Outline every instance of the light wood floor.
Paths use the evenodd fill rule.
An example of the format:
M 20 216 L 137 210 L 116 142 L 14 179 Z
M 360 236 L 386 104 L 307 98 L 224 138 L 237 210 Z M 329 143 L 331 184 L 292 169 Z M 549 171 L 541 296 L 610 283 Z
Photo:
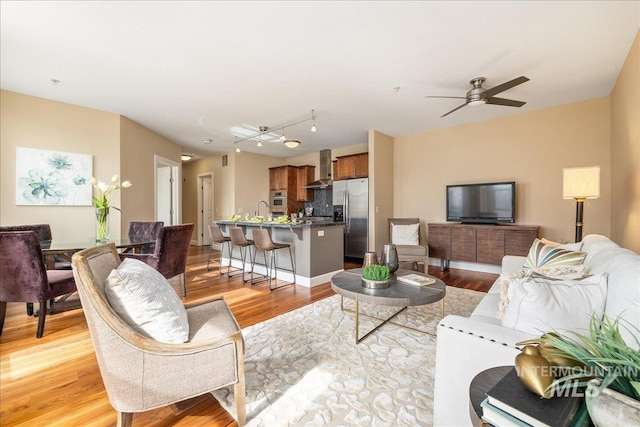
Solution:
M 35 338 L 37 319 L 26 315 L 25 304 L 9 303 L 3 332 L 0 338 L 0 426 L 109 426 L 115 424 L 115 412 L 110 405 L 100 375 L 82 309 L 72 310 L 47 317 L 44 334 L 40 340 Z M 194 301 L 212 295 L 223 295 L 240 324 L 244 328 L 335 294 L 328 283 L 310 289 L 297 286 L 270 292 L 266 283 L 252 286 L 236 278 L 219 277 L 217 271 L 206 271 L 207 249 L 192 246 L 187 267 L 187 301 Z M 134 426 L 234 426 L 234 420 L 209 394 L 185 403 L 134 415 Z M 486 291 L 498 275 L 451 269 L 441 273 L 437 268 L 430 267 L 429 272 L 449 285 L 482 291 Z M 357 265 L 345 265 L 347 269 Z

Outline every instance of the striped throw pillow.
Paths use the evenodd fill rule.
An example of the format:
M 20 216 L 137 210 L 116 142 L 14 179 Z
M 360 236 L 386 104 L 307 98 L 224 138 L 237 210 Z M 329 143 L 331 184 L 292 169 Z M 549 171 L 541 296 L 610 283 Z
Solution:
M 536 238 L 531 247 L 523 267 L 526 269 L 531 269 L 535 270 L 544 267 L 559 267 L 577 265 L 582 265 L 587 254 L 584 252 L 578 252 L 546 245 L 540 240 Z

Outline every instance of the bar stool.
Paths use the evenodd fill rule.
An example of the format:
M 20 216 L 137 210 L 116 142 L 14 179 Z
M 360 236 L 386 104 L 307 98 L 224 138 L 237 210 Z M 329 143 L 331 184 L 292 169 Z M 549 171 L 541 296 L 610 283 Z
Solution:
M 227 246 L 228 250 L 229 257 L 231 257 L 231 248 L 230 250 L 231 241 L 230 237 L 224 236 L 219 226 L 215 225 L 209 225 L 208 230 L 211 242 L 208 259 L 207 266 L 207 271 L 211 270 L 210 269 L 210 262 L 218 262 L 219 274 L 222 275 L 222 261 L 224 250 L 225 245 Z M 216 259 L 211 260 L 211 255 L 214 243 L 220 245 L 220 256 Z M 227 269 L 227 275 L 229 270 Z
M 255 229 L 253 232 L 253 236 L 255 247 L 252 268 L 252 273 L 256 257 L 256 253 L 258 249 L 262 250 L 265 262 L 269 284 L 269 290 L 275 290 L 286 286 L 295 284 L 295 265 L 294 263 L 290 244 L 286 243 L 277 243 L 273 242 L 267 229 Z M 291 262 L 291 269 L 286 269 L 280 268 L 280 270 L 292 272 L 294 278 L 293 282 L 274 288 L 272 286 L 272 279 L 277 279 L 277 272 L 278 268 L 277 263 L 277 258 L 275 255 L 275 250 L 288 248 Z M 268 263 L 266 253 L 270 252 L 270 260 Z
M 229 272 L 229 268 L 231 268 L 231 262 L 233 255 L 233 251 L 235 247 L 239 247 L 241 256 L 242 266 L 242 278 L 243 282 L 247 282 L 249 280 L 245 280 L 245 275 L 246 255 L 248 252 L 251 264 L 253 270 L 253 260 L 251 254 L 250 247 L 254 245 L 254 241 L 246 239 L 244 233 L 240 227 L 234 226 L 230 226 L 229 230 L 231 245 L 231 250 L 229 256 L 229 266 L 227 270 L 228 277 L 234 277 L 239 276 L 239 274 L 232 276 Z

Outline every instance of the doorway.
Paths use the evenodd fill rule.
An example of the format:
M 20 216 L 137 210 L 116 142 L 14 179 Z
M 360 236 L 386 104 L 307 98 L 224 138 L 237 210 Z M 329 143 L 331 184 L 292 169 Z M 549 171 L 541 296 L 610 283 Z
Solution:
M 175 225 L 180 224 L 181 216 L 180 203 L 181 205 L 180 180 L 180 166 L 177 162 L 154 155 L 155 169 L 155 213 L 156 221 L 163 221 L 165 225 Z
M 214 197 L 213 172 L 198 175 L 198 208 L 197 206 L 198 218 L 197 244 L 201 246 L 210 245 L 211 242 L 208 230 L 208 225 L 213 224 L 214 216 Z

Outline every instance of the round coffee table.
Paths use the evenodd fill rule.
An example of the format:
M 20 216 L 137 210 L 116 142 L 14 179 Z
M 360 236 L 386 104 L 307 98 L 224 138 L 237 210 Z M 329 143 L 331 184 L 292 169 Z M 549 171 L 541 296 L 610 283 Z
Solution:
M 409 306 L 425 305 L 441 301 L 442 314 L 444 318 L 444 300 L 446 292 L 446 284 L 435 277 L 436 283 L 425 286 L 418 286 L 401 282 L 395 279 L 399 276 L 410 274 L 418 274 L 428 276 L 415 271 L 399 269 L 391 276 L 389 287 L 384 289 L 373 289 L 362 286 L 362 268 L 343 271 L 331 277 L 331 286 L 334 291 L 341 296 L 341 309 L 345 311 L 343 303 L 345 297 L 354 300 L 355 328 L 355 342 L 358 344 L 382 326 L 387 323 Z M 383 322 L 359 339 L 359 302 L 378 305 L 403 307 L 387 319 L 377 319 Z M 407 328 L 406 326 L 394 323 L 394 325 Z

